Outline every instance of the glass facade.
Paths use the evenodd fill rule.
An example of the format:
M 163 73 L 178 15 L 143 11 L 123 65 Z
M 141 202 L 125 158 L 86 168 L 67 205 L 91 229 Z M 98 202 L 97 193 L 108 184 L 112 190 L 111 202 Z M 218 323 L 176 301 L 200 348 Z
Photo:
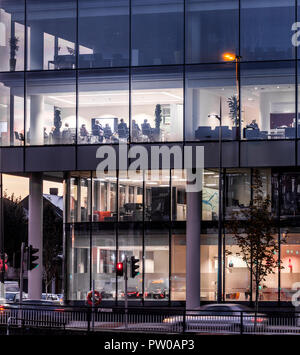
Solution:
M 297 103 L 298 91 L 296 76 L 298 72 L 296 51 L 292 43 L 292 24 L 297 21 L 296 0 L 277 1 L 219 0 L 211 1 L 197 0 L 135 1 L 121 0 L 117 1 L 51 0 L 0 0 L 0 73 L 27 70 L 28 74 L 24 76 L 24 94 L 14 95 L 14 101 L 20 101 L 25 98 L 26 104 L 23 109 L 19 106 L 18 123 L 11 125 L 14 114 L 14 104 L 0 116 L 2 135 L 9 137 L 1 140 L 1 146 L 19 145 L 84 144 L 131 142 L 151 142 L 200 141 L 217 140 L 220 129 L 224 140 L 256 140 L 293 139 L 298 137 Z M 39 115 L 42 127 L 38 127 L 38 137 L 30 138 L 29 129 L 35 130 L 30 104 L 42 106 Z M 61 114 L 62 125 L 56 128 L 52 118 L 54 109 L 50 106 L 57 107 Z M 15 85 L 10 81 L 3 84 L 8 92 Z M 216 119 L 211 115 L 222 115 L 222 128 Z M 46 138 L 55 128 L 57 139 Z M 227 53 L 232 53 L 229 63 L 223 55 Z M 33 98 L 32 84 L 38 97 Z M 61 86 L 60 80 L 70 84 Z M 43 129 L 46 133 L 43 140 Z
M 174 143 L 186 144 L 218 141 L 220 131 L 223 141 L 237 142 L 242 146 L 244 141 L 293 140 L 300 138 L 299 101 L 299 54 L 292 44 L 292 26 L 300 12 L 297 0 L 130 0 L 0 0 L 0 147 L 71 145 L 87 151 L 87 145 Z M 84 300 L 94 280 L 104 299 L 124 301 L 124 283 L 116 277 L 116 262 L 127 256 L 140 259 L 140 274 L 129 283 L 130 299 L 143 303 L 156 299 L 162 302 L 184 301 L 186 289 L 186 178 L 182 170 L 143 171 L 134 180 L 122 171 L 99 175 L 94 171 L 70 171 L 65 181 L 65 234 L 67 282 L 67 300 Z M 223 178 L 223 217 L 228 220 L 232 212 L 240 212 L 251 203 L 253 168 L 225 168 L 221 177 L 217 169 L 205 169 L 202 199 L 202 222 L 200 240 L 201 301 L 215 301 L 217 296 L 218 258 L 223 257 L 223 299 L 245 301 L 255 292 L 250 275 L 232 235 L 223 230 L 223 254 L 218 256 L 219 180 Z M 294 170 L 271 168 L 260 169 L 265 194 L 272 197 L 271 215 L 279 222 L 276 237 L 280 242 L 283 267 L 267 278 L 260 296 L 263 301 L 290 301 L 292 284 L 300 278 L 299 255 L 300 173 Z M 231 59 L 227 61 L 226 53 L 231 53 Z
M 144 171 L 138 179 L 130 180 L 126 174 L 120 171 L 114 176 L 98 177 L 92 172 L 71 173 L 65 183 L 66 187 L 71 193 L 65 196 L 69 213 L 65 215 L 65 227 L 67 242 L 68 278 L 67 288 L 69 300 L 83 300 L 90 288 L 93 279 L 105 298 L 116 301 L 124 301 L 124 279 L 116 277 L 115 269 L 117 261 L 124 261 L 125 256 L 139 259 L 140 273 L 135 279 L 129 278 L 128 290 L 129 300 L 141 303 L 156 300 L 167 302 L 184 301 L 186 289 L 185 281 L 186 265 L 186 211 L 187 205 L 183 170 L 161 170 L 159 171 Z M 260 299 L 264 301 L 291 301 L 293 283 L 299 280 L 299 212 L 297 195 L 300 191 L 299 172 L 274 169 L 258 169 L 262 180 L 264 196 L 271 196 L 272 206 L 270 211 L 277 226 L 273 237 L 280 242 L 280 254 L 283 268 L 267 276 L 260 291 Z M 202 198 L 202 217 L 200 241 L 200 270 L 201 290 L 200 297 L 202 301 L 217 301 L 218 249 L 218 229 L 219 175 L 215 169 L 205 169 Z M 248 301 L 255 298 L 255 289 L 253 279 L 233 236 L 225 228 L 222 233 L 223 249 L 223 300 L 228 301 Z M 241 210 L 249 206 L 253 194 L 252 185 L 254 169 L 235 168 L 223 170 L 224 220 L 229 221 L 233 211 L 242 219 Z M 150 180 L 150 173 L 157 175 L 157 181 Z M 93 209 L 93 219 L 90 213 Z

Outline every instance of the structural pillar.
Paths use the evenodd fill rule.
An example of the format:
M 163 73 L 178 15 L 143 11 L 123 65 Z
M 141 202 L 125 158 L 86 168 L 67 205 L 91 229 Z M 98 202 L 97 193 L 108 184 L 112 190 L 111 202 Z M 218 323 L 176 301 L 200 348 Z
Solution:
M 44 121 L 43 122 L 44 102 L 44 97 L 41 95 L 31 95 L 30 98 L 31 98 L 30 105 L 30 124 L 29 139 L 30 145 L 43 145 L 44 143 L 44 131 L 43 127 Z
M 28 272 L 28 291 L 29 299 L 37 300 L 41 299 L 42 293 L 43 267 L 43 262 L 42 258 L 43 250 L 43 177 L 42 173 L 32 173 L 30 177 L 29 186 L 29 213 L 28 236 L 28 244 L 40 250 L 35 254 L 39 256 L 38 263 L 40 265 L 36 268 Z
M 200 306 L 200 243 L 201 225 L 202 213 L 201 209 L 202 201 L 202 192 L 187 192 L 187 207 L 186 230 L 186 309 L 193 309 Z

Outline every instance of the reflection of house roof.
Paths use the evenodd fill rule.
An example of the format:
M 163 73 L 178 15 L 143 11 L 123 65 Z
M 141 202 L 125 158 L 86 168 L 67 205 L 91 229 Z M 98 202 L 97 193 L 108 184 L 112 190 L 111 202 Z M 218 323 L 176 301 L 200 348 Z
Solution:
M 63 216 L 63 198 L 62 196 L 46 194 L 43 194 L 43 203 L 45 207 L 48 204 L 52 206 L 53 206 L 58 217 L 62 218 Z M 28 212 L 29 206 L 28 208 L 29 202 L 29 196 L 28 196 L 24 198 L 20 203 L 23 207 L 25 211 L 26 216 L 28 219 Z

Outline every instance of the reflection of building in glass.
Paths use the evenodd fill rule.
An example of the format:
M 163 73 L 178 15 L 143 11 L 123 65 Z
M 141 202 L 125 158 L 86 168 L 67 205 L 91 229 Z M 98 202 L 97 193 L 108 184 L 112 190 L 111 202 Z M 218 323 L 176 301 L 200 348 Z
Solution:
M 67 299 L 73 301 L 84 300 L 94 279 L 105 300 L 124 300 L 124 284 L 115 275 L 115 264 L 126 256 L 140 258 L 140 275 L 129 281 L 130 299 L 144 304 L 151 299 L 177 304 L 186 300 L 200 281 L 199 300 L 214 301 L 220 289 L 224 301 L 242 301 L 250 299 L 252 281 L 233 238 L 223 227 L 222 236 L 222 253 L 218 248 L 218 220 L 228 220 L 232 212 L 238 212 L 247 207 L 253 196 L 252 186 L 253 168 L 259 168 L 263 178 L 265 195 L 270 194 L 272 201 L 272 214 L 279 222 L 274 238 L 280 239 L 285 234 L 286 243 L 281 245 L 282 269 L 269 276 L 261 291 L 261 299 L 268 301 L 290 301 L 292 293 L 292 286 L 299 278 L 299 219 L 300 207 L 299 152 L 298 66 L 296 51 L 291 42 L 291 27 L 298 12 L 294 1 L 238 0 L 225 1 L 181 0 L 152 1 L 128 0 L 0 0 L 0 120 L 1 172 L 30 177 L 29 222 L 31 242 L 41 244 L 41 221 L 40 217 L 42 181 L 54 181 L 64 184 L 64 241 L 65 251 L 64 290 Z M 97 148 L 101 145 L 116 147 L 120 143 L 147 147 L 160 144 L 203 145 L 205 150 L 205 166 L 202 195 L 193 203 L 186 191 L 186 181 L 183 172 L 172 168 L 160 170 L 155 181 L 151 179 L 151 166 L 136 179 L 130 179 L 125 171 L 115 171 L 97 176 Z M 201 226 L 196 246 L 199 269 L 193 273 L 192 287 L 187 283 L 188 252 L 193 249 L 190 232 L 198 222 Z M 220 175 L 218 154 L 220 131 L 222 135 L 222 170 Z M 232 53 L 234 61 L 224 62 L 223 53 Z M 192 221 L 190 210 L 196 211 L 199 221 Z M 219 196 L 223 199 L 222 216 L 219 216 Z M 222 284 L 217 280 L 218 271 L 222 272 Z M 218 191 L 220 177 L 222 181 L 222 191 Z M 222 116 L 222 125 L 215 115 Z M 223 269 L 217 270 L 222 260 Z

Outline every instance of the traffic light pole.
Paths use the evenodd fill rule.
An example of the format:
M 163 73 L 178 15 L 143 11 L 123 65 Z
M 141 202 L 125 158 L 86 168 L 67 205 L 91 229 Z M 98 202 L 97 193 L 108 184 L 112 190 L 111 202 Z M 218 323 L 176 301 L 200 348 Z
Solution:
M 23 285 L 24 267 L 24 258 L 25 248 L 25 244 L 26 243 L 22 242 L 21 247 L 21 252 L 20 271 L 20 295 L 19 306 L 19 310 L 18 314 L 19 322 L 18 321 L 20 328 L 22 325 L 22 312 L 21 307 L 22 309 L 23 293 Z
M 24 269 L 24 260 L 25 244 L 26 243 L 22 242 L 21 247 L 21 254 L 20 271 L 20 305 L 22 304 L 23 298 L 23 287 Z
M 126 255 L 125 257 L 125 265 L 124 272 L 125 290 L 125 327 L 127 330 L 128 326 L 128 290 L 128 285 L 127 287 L 128 281 L 128 275 L 127 271 L 128 267 L 128 259 Z

